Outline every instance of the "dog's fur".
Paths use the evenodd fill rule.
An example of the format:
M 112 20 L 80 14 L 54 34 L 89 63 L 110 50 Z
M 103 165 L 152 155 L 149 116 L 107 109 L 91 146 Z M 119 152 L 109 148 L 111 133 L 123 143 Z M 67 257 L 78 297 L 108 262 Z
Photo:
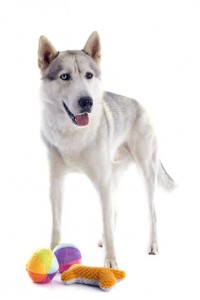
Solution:
M 156 138 L 150 122 L 145 110 L 136 100 L 117 95 L 109 92 L 103 92 L 101 84 L 101 74 L 99 65 L 101 56 L 100 42 L 98 33 L 94 32 L 89 38 L 83 50 L 58 52 L 45 36 L 41 36 L 39 41 L 38 62 L 42 75 L 43 122 L 42 127 L 42 135 L 48 149 L 50 170 L 50 195 L 52 206 L 53 221 L 51 247 L 59 243 L 61 238 L 60 230 L 62 203 L 62 187 L 65 174 L 71 172 L 83 172 L 90 178 L 100 195 L 102 207 L 103 221 L 103 238 L 99 245 L 105 245 L 105 266 L 117 268 L 116 255 L 114 245 L 114 230 L 117 216 L 116 207 L 114 201 L 117 186 L 122 173 L 130 163 L 135 162 L 141 169 L 144 175 L 149 203 L 150 215 L 150 238 L 149 253 L 154 254 L 158 253 L 156 226 L 156 217 L 154 205 L 154 190 L 157 182 L 166 189 L 173 189 L 174 183 L 172 179 L 166 172 L 158 158 Z M 84 104 L 80 104 L 83 99 Z

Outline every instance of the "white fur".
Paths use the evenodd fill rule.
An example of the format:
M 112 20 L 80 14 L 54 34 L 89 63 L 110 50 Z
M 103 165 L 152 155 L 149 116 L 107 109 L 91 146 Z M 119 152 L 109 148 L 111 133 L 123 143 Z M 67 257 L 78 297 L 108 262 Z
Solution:
M 103 216 L 103 241 L 98 244 L 105 246 L 105 267 L 117 268 L 117 263 L 114 242 L 114 230 L 117 217 L 117 211 L 114 201 L 118 183 L 122 173 L 133 160 L 143 171 L 149 204 L 150 218 L 150 236 L 149 253 L 154 254 L 158 253 L 156 225 L 156 215 L 154 205 L 154 194 L 158 176 L 162 174 L 160 182 L 164 185 L 167 180 L 171 183 L 166 186 L 173 188 L 173 181 L 169 179 L 167 173 L 163 171 L 157 155 L 157 142 L 146 112 L 137 101 L 120 96 L 103 92 L 100 78 L 93 78 L 89 81 L 84 78 L 85 72 L 91 71 L 90 66 L 91 57 L 84 56 L 77 52 L 76 57 L 64 56 L 62 63 L 64 70 L 60 71 L 55 81 L 43 80 L 42 88 L 43 112 L 42 134 L 48 149 L 50 170 L 50 194 L 52 206 L 53 223 L 51 244 L 52 248 L 60 242 L 61 234 L 61 218 L 63 195 L 63 181 L 66 173 L 75 172 L 85 173 L 91 180 L 99 193 L 101 199 Z M 80 96 L 90 96 L 94 101 L 89 124 L 82 128 L 72 123 L 63 106 L 63 100 L 74 114 L 79 114 L 78 100 Z M 98 34 L 94 32 L 87 42 L 86 49 L 90 49 L 90 54 L 98 67 L 100 56 L 100 49 Z M 72 71 L 73 82 L 67 83 L 62 81 L 59 77 L 64 71 L 68 71 L 69 67 Z M 48 73 L 48 67 L 43 71 L 46 66 L 41 71 Z M 52 49 L 55 57 L 55 48 Z M 97 48 L 98 53 L 93 51 Z M 38 52 L 43 54 L 44 50 Z

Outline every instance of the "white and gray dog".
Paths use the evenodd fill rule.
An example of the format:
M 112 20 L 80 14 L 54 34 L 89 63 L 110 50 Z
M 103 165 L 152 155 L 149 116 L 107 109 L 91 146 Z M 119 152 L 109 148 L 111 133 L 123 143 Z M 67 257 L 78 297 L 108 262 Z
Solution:
M 135 100 L 108 92 L 103 91 L 101 81 L 100 61 L 101 55 L 100 39 L 98 33 L 94 31 L 87 41 L 83 50 L 58 52 L 46 37 L 41 36 L 39 41 L 38 62 L 42 77 L 42 89 L 43 111 L 42 135 L 48 150 L 50 170 L 50 194 L 53 220 L 51 246 L 52 248 L 60 242 L 61 236 L 61 216 L 63 196 L 62 191 L 65 174 L 72 172 L 80 172 L 85 174 L 90 178 L 99 194 L 101 199 L 103 220 L 103 237 L 99 244 L 105 246 L 105 267 L 117 268 L 117 263 L 114 242 L 114 232 L 117 216 L 116 206 L 114 201 L 118 183 L 122 174 L 129 164 L 134 162 L 141 168 L 145 181 L 149 203 L 150 215 L 150 234 L 149 255 L 158 253 L 156 225 L 156 215 L 154 205 L 154 190 L 157 182 L 167 190 L 173 189 L 175 185 L 173 179 L 167 174 L 158 157 L 157 150 L 157 143 L 155 135 L 145 109 Z

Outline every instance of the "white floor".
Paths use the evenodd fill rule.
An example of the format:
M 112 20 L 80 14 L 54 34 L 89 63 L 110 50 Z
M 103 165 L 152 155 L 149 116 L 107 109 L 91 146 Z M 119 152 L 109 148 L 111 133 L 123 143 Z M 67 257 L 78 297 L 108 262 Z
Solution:
M 199 130 L 200 68 L 199 12 L 198 1 L 168 1 L 166 5 L 161 5 L 161 1 L 111 1 L 104 4 L 100 0 L 97 6 L 91 0 L 79 1 L 30 1 L 7 1 L 2 5 L 0 13 L 1 58 L 0 63 L 1 94 L 0 107 L 0 178 L 1 182 L 0 219 L 0 267 L 0 292 L 4 300 L 27 300 L 76 299 L 80 298 L 97 299 L 104 297 L 111 299 L 164 300 L 190 299 L 200 300 L 199 280 L 200 276 L 200 243 L 199 239 L 200 219 L 199 215 L 200 207 L 199 174 L 200 156 Z M 94 287 L 79 285 L 66 286 L 61 283 L 59 274 L 50 284 L 43 285 L 33 284 L 27 274 L 25 268 L 26 262 L 35 249 L 49 246 L 51 217 L 48 195 L 48 170 L 45 149 L 40 139 L 40 103 L 38 99 L 39 75 L 37 68 L 37 42 L 40 34 L 45 34 L 54 40 L 60 48 L 81 48 L 90 33 L 97 29 L 101 33 L 103 45 L 103 75 L 106 89 L 137 98 L 146 106 L 154 121 L 160 147 L 161 158 L 166 168 L 179 185 L 174 193 L 167 194 L 159 188 L 156 201 L 158 220 L 159 248 L 159 256 L 150 256 L 146 254 L 148 239 L 148 212 L 142 180 L 134 167 L 130 168 L 121 183 L 119 220 L 116 237 L 116 243 L 119 266 L 128 276 L 108 293 Z M 101 222 L 100 207 L 96 193 L 87 178 L 77 175 L 73 175 L 66 180 L 65 202 L 63 216 L 63 236 L 62 241 L 76 244 L 82 250 L 83 264 L 100 267 L 103 263 L 103 249 L 98 248 L 97 244 L 101 234 Z M 101 11 L 97 13 L 98 6 Z
M 198 238 L 199 225 L 198 206 L 195 202 L 198 197 L 190 192 L 191 186 L 187 188 L 181 187 L 173 194 L 168 195 L 159 190 L 157 202 L 160 253 L 157 257 L 146 255 L 146 249 L 148 237 L 147 207 L 139 179 L 134 175 L 136 170 L 129 170 L 122 184 L 120 207 L 120 215 L 117 233 L 117 248 L 119 267 L 126 272 L 127 276 L 125 280 L 119 283 L 108 293 L 104 292 L 97 288 L 78 285 L 66 286 L 61 283 L 59 274 L 50 284 L 33 284 L 25 271 L 25 264 L 34 250 L 39 247 L 48 247 L 50 231 L 50 211 L 47 198 L 40 196 L 39 186 L 37 191 L 32 191 L 26 199 L 23 193 L 18 194 L 11 191 L 12 201 L 4 204 L 4 213 L 7 217 L 1 225 L 3 243 L 1 247 L 1 293 L 6 296 L 2 299 L 53 299 L 57 297 L 69 297 L 73 300 L 82 297 L 99 299 L 103 296 L 112 299 L 123 299 L 125 295 L 129 295 L 130 299 L 199 299 L 199 285 L 200 265 L 199 256 L 200 246 Z M 103 262 L 103 250 L 97 247 L 97 243 L 101 231 L 98 200 L 95 193 L 87 180 L 78 176 L 72 176 L 69 182 L 71 187 L 68 196 L 70 200 L 66 201 L 63 224 L 63 242 L 75 243 L 81 249 L 84 265 L 101 266 Z M 74 190 L 75 182 L 79 184 L 85 183 L 81 194 Z M 132 176 L 134 183 L 126 182 Z M 135 185 L 132 190 L 131 185 Z

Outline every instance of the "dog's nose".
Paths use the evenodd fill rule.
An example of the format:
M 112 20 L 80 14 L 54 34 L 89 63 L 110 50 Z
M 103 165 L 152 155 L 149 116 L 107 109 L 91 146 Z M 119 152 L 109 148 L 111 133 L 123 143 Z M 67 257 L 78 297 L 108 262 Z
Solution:
M 93 105 L 93 99 L 90 97 L 81 97 L 78 102 L 80 106 L 84 111 L 84 112 L 87 111 L 89 112 Z

